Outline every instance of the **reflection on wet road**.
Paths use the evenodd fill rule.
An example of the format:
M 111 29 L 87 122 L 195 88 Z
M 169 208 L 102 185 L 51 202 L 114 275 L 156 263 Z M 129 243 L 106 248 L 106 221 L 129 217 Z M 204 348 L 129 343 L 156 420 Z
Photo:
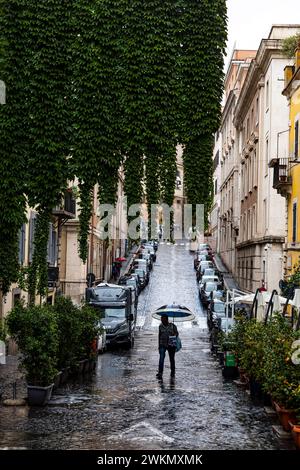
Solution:
M 57 392 L 50 405 L 42 409 L 27 408 L 0 408 L 0 447 L 15 447 L 31 449 L 250 449 L 280 449 L 283 445 L 272 434 L 271 423 L 261 407 L 253 405 L 247 395 L 230 382 L 224 382 L 219 366 L 210 354 L 206 320 L 200 307 L 191 254 L 182 246 L 161 245 L 159 249 L 157 259 L 148 288 L 140 295 L 136 341 L 132 351 L 112 351 L 99 357 L 96 375 L 80 384 L 66 386 Z M 176 355 L 176 379 L 171 382 L 169 365 L 167 357 L 163 383 L 155 378 L 158 362 L 157 339 L 158 321 L 152 319 L 151 313 L 162 305 L 174 301 L 184 304 L 196 314 L 196 320 L 192 323 L 177 324 L 184 348 Z

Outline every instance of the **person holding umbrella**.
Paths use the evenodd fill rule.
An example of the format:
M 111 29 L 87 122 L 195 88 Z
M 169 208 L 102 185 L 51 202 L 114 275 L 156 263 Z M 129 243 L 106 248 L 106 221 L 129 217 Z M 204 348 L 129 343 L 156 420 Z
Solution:
M 178 332 L 177 328 L 175 324 L 170 322 L 167 314 L 161 315 L 161 323 L 159 327 L 159 336 L 158 340 L 159 344 L 159 356 L 160 354 L 159 363 L 159 368 L 158 372 L 156 376 L 158 379 L 162 379 L 166 351 L 168 351 L 170 361 L 171 371 L 171 377 L 174 378 L 175 376 L 175 361 L 176 345 L 176 341 L 178 336 Z

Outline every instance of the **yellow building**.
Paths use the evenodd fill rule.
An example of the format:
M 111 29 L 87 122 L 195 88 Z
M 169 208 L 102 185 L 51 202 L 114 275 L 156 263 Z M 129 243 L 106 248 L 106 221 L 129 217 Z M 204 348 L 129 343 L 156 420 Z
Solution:
M 295 64 L 285 67 L 285 87 L 283 94 L 288 98 L 290 109 L 289 151 L 289 156 L 287 164 L 280 165 L 280 161 L 278 168 L 278 177 L 279 191 L 287 198 L 287 248 L 286 271 L 286 277 L 293 273 L 293 269 L 300 259 L 300 128 L 300 42 L 296 52 Z

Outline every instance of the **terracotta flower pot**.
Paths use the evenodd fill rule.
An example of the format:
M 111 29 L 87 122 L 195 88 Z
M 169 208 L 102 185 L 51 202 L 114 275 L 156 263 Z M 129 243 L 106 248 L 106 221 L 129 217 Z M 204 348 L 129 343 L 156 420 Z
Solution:
M 288 410 L 283 407 L 276 402 L 273 402 L 279 419 L 282 426 L 285 431 L 289 432 L 290 430 L 290 424 L 288 423 L 296 424 L 296 414 L 295 410 Z
M 292 425 L 292 427 L 291 431 L 293 439 L 297 449 L 300 450 L 300 425 Z

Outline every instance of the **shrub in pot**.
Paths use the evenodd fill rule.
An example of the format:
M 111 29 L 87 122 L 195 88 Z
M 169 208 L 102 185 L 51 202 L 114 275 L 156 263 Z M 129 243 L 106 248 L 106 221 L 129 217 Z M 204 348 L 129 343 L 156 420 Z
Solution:
M 65 375 L 65 370 L 75 370 L 78 366 L 78 351 L 81 347 L 80 343 L 82 332 L 82 324 L 80 310 L 77 306 L 75 306 L 70 298 L 62 297 L 57 297 L 53 309 L 56 317 L 58 329 L 58 343 L 57 366 L 59 370 L 63 370 Z
M 275 403 L 276 410 L 282 425 L 287 432 L 289 429 L 289 421 L 295 421 L 296 412 L 300 409 L 300 367 L 292 362 L 291 356 L 293 352 L 292 347 L 295 340 L 299 338 L 299 332 L 295 332 L 281 315 L 276 315 L 266 326 L 267 335 L 265 340 L 263 370 L 263 384 L 264 390 L 270 393 Z
M 44 405 L 50 399 L 52 391 L 54 378 L 57 374 L 58 332 L 56 318 L 51 307 L 47 305 L 25 307 L 21 302 L 8 314 L 7 323 L 10 335 L 17 343 L 20 353 L 20 364 L 25 373 L 28 386 L 28 403 L 34 405 Z
M 84 303 L 78 311 L 80 319 L 80 326 L 81 324 L 77 353 L 77 357 L 78 361 L 87 359 L 92 362 L 94 362 L 97 356 L 97 352 L 94 347 L 95 340 L 101 332 L 99 313 L 97 310 L 85 304 Z

